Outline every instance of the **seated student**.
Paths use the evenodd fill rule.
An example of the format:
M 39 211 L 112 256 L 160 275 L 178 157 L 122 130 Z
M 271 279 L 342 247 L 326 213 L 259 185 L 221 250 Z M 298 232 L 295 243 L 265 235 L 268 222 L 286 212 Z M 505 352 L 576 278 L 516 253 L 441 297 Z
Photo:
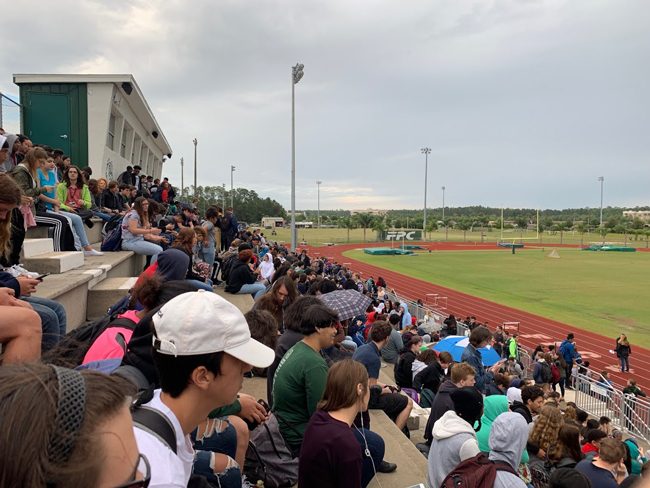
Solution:
M 627 476 L 627 471 L 624 464 L 626 452 L 622 442 L 610 438 L 602 439 L 598 456 L 592 459 L 585 459 L 581 461 L 576 465 L 575 469 L 589 479 L 593 487 L 602 488 L 616 488 Z
M 416 360 L 423 341 L 421 337 L 417 336 L 413 336 L 408 343 L 403 349 L 397 363 L 394 368 L 394 375 L 397 386 L 401 388 L 413 388 L 413 376 L 412 369 L 414 361 Z
M 527 484 L 516 474 L 519 465 L 526 448 L 526 444 L 528 435 L 528 426 L 524 419 L 519 415 L 513 412 L 506 412 L 496 417 L 492 425 L 489 437 L 489 459 L 493 462 L 506 464 L 511 468 L 514 473 L 504 470 L 497 470 L 496 477 L 493 488 L 527 488 Z
M 321 402 L 308 424 L 299 458 L 299 486 L 316 487 L 359 488 L 367 486 L 374 475 L 374 471 L 363 472 L 363 460 L 364 454 L 355 435 L 358 431 L 363 438 L 367 429 L 357 430 L 352 428 L 355 417 L 366 408 L 370 397 L 367 372 L 361 363 L 347 359 L 334 364 L 328 373 L 327 381 Z
M 598 455 L 602 441 L 603 439 L 607 438 L 607 434 L 599 429 L 594 428 L 588 431 L 585 436 L 585 444 L 582 446 L 581 451 L 585 456 L 592 455 L 589 457 L 593 458 L 594 455 Z
M 275 318 L 281 331 L 285 329 L 283 327 L 284 319 L 284 311 L 299 297 L 295 282 L 290 276 L 284 276 L 273 283 L 271 289 L 255 302 L 254 308 L 269 311 Z
M 110 181 L 107 188 L 102 193 L 102 211 L 114 215 L 124 214 L 125 208 L 124 210 L 123 202 L 119 194 L 119 184 L 115 181 Z
M 41 355 L 41 337 L 42 333 L 40 317 L 25 303 L 15 298 L 13 290 L 6 288 L 0 288 L 0 343 L 2 347 L 1 364 L 6 365 L 14 363 L 27 362 L 39 359 Z
M 369 408 L 383 410 L 395 423 L 400 430 L 406 431 L 406 425 L 412 406 L 412 400 L 408 397 L 392 391 L 388 386 L 378 382 L 381 365 L 380 351 L 388 341 L 392 328 L 386 321 L 377 321 L 373 325 L 370 335 L 370 342 L 358 348 L 353 355 L 353 359 L 362 363 L 366 368 L 370 377 L 371 395 Z
M 137 197 L 134 203 L 133 209 L 126 214 L 122 222 L 122 249 L 149 256 L 151 263 L 155 262 L 158 256 L 163 250 L 161 244 L 166 243 L 166 239 L 160 236 L 161 230 L 151 226 L 148 213 L 149 203 L 145 197 Z
M 335 337 L 338 314 L 324 305 L 314 305 L 307 308 L 301 323 L 301 328 L 304 338 L 298 342 L 284 355 L 277 368 L 273 385 L 274 410 L 277 414 L 281 433 L 288 447 L 296 456 L 300 450 L 307 423 L 314 412 L 325 388 L 327 373 L 327 365 L 320 353 L 321 349 L 331 346 Z
M 511 406 L 511 410 L 522 415 L 530 425 L 533 420 L 533 415 L 539 414 L 544 404 L 544 392 L 539 386 L 524 386 L 521 390 L 521 402 L 514 400 Z
M 393 314 L 388 317 L 388 321 L 392 328 L 388 341 L 381 351 L 382 359 L 386 362 L 392 364 L 396 364 L 399 358 L 399 354 L 403 347 L 402 336 L 398 330 L 399 329 L 400 317 L 398 314 Z
M 453 402 L 450 395 L 454 391 L 460 388 L 471 387 L 475 385 L 475 371 L 468 363 L 456 363 L 451 368 L 451 374 L 450 378 L 442 383 L 437 393 L 432 406 L 430 415 L 425 428 L 424 438 L 427 440 L 427 446 L 431 446 L 432 434 L 432 430 L 435 422 L 443 416 L 445 412 L 453 409 Z
M 85 217 L 89 227 L 92 223 L 89 220 L 92 215 L 91 208 L 91 197 L 88 187 L 85 183 L 78 167 L 71 164 L 65 171 L 63 181 L 57 185 L 56 193 L 61 213 L 69 219 L 79 240 L 80 245 L 86 256 L 100 256 L 104 253 L 91 248 L 84 226 L 84 221 L 79 213 L 86 213 Z
M 266 291 L 266 286 L 256 280 L 260 270 L 253 271 L 250 264 L 253 257 L 253 252 L 248 244 L 240 244 L 238 251 L 238 257 L 233 263 L 229 271 L 225 290 L 230 293 L 237 294 L 251 294 L 255 300 L 259 299 Z
M 158 437 L 136 426 L 135 433 L 139 448 L 149 458 L 153 473 L 150 487 L 186 487 L 192 473 L 195 455 L 190 434 L 200 426 L 197 442 L 202 442 L 208 416 L 215 408 L 231 404 L 236 398 L 244 375 L 252 367 L 267 367 L 272 361 L 274 351 L 252 339 L 245 319 L 237 308 L 216 294 L 201 290 L 176 296 L 153 315 L 153 357 L 159 377 L 161 389 L 154 392 L 153 399 L 145 405 L 164 415 L 172 425 L 176 434 L 176 454 Z M 218 458 L 207 451 L 207 456 L 201 456 L 194 471 L 201 474 L 228 472 L 238 465 L 232 458 Z
M 427 478 L 430 486 L 439 487 L 446 476 L 461 462 L 478 454 L 479 449 L 474 426 L 478 421 L 478 431 L 481 427 L 480 422 L 483 411 L 483 396 L 473 387 L 458 388 L 450 394 L 453 404 L 453 409 L 446 412 L 433 426 L 431 447 L 428 456 L 428 467 Z
M 180 250 L 188 256 L 188 262 L 185 279 L 192 281 L 200 289 L 204 289 L 208 291 L 213 291 L 210 283 L 206 283 L 205 278 L 196 272 L 194 268 L 194 255 L 193 250 L 197 243 L 197 238 L 193 228 L 186 227 L 180 230 L 173 244 L 173 248 Z
M 130 392 L 124 381 L 94 372 L 73 370 L 35 363 L 27 365 L 3 365 L 0 369 L 0 416 L 5 426 L 10 425 L 14 428 L 4 428 L 0 437 L 0 478 L 3 486 L 30 487 L 89 487 L 146 486 L 151 474 L 146 456 L 140 454 L 133 435 L 133 428 L 127 396 Z

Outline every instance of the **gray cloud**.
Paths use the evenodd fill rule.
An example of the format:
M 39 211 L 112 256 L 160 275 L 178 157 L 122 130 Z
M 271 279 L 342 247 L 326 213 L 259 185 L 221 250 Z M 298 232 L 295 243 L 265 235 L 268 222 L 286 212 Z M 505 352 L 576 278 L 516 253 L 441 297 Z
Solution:
M 316 179 L 322 180 L 321 201 L 322 208 L 422 207 L 424 164 L 419 148 L 430 145 L 429 206 L 441 205 L 440 185 L 447 185 L 447 203 L 544 207 L 597 206 L 599 197 L 598 175 L 606 176 L 606 201 L 613 205 L 648 205 L 650 139 L 645 135 L 649 121 L 650 5 L 642 0 L 592 2 L 585 0 L 437 2 L 304 1 L 144 1 L 119 2 L 59 0 L 56 4 L 25 0 L 4 8 L 0 90 L 16 94 L 10 75 L 17 72 L 133 72 L 175 152 L 164 171 L 177 183 L 180 179 L 179 157 L 193 158 L 192 138 L 199 138 L 199 181 L 205 184 L 229 183 L 229 164 L 236 164 L 235 182 L 289 204 L 290 136 L 290 66 L 299 60 L 305 64 L 305 77 L 296 88 L 297 114 L 298 208 L 316 207 Z

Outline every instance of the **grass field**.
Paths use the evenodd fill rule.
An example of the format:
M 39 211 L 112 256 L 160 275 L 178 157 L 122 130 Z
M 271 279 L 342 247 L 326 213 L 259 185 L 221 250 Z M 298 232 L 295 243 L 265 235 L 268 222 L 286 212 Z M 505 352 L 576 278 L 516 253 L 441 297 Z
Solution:
M 502 251 L 443 251 L 413 256 L 371 256 L 357 250 L 346 252 L 346 256 L 374 265 L 516 308 L 612 337 L 623 331 L 628 335 L 632 343 L 650 347 L 650 303 L 647 280 L 650 275 L 650 253 L 589 252 L 571 249 L 559 249 L 560 259 L 547 258 L 548 250 L 519 250 L 515 255 Z
M 359 228 L 350 230 L 348 239 L 348 230 L 336 228 L 319 229 L 314 228 L 310 229 L 298 229 L 298 242 L 304 241 L 313 246 L 319 246 L 325 243 L 364 243 L 363 230 Z M 446 233 L 442 230 L 438 230 L 427 235 L 427 239 L 434 241 L 458 241 L 497 242 L 501 236 L 500 229 L 492 232 L 466 232 L 450 230 Z M 576 232 L 564 232 L 562 236 L 558 233 L 551 235 L 547 233 L 542 235 L 541 243 L 585 244 L 602 241 L 601 237 L 593 233 L 581 235 Z M 267 228 L 262 232 L 276 240 L 290 243 L 290 228 L 277 228 L 277 236 L 270 236 L 271 231 Z M 530 238 L 535 236 L 535 232 L 526 232 L 522 233 L 510 231 L 505 233 L 504 237 L 509 240 L 521 237 Z M 625 236 L 616 234 L 608 234 L 605 238 L 607 242 L 625 243 Z M 645 239 L 637 241 L 630 241 L 628 236 L 628 244 L 638 247 L 648 247 L 650 243 Z M 376 232 L 366 229 L 366 242 L 376 242 Z

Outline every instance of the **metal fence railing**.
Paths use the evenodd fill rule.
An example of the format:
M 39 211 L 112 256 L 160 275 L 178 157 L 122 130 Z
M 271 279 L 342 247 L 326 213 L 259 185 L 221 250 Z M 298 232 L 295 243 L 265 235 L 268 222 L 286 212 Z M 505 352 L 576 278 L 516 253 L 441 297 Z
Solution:
M 650 442 L 650 402 L 646 398 L 638 397 L 624 393 L 605 381 L 600 375 L 591 373 L 578 374 L 574 378 L 575 402 L 578 407 L 595 417 L 608 416 L 616 427 L 636 437 L 642 438 L 645 442 Z
M 422 324 L 428 333 L 438 331 L 443 327 L 443 321 L 446 316 L 444 313 L 431 307 L 424 305 L 412 300 L 401 297 L 393 292 L 386 292 L 385 298 L 393 302 L 404 303 L 406 304 L 410 314 L 417 319 L 418 323 L 422 322 Z

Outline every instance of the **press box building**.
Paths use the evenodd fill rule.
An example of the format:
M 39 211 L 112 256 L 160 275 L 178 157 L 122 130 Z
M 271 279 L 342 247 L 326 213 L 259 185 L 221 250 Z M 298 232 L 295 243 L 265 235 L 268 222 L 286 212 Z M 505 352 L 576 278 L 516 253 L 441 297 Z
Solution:
M 161 178 L 164 161 L 172 156 L 171 148 L 133 76 L 129 74 L 97 75 L 54 74 L 15 74 L 12 81 L 19 86 L 22 110 L 21 131 L 35 142 L 63 150 L 65 154 L 70 155 L 73 163 L 81 167 L 91 166 L 94 177 L 104 176 L 110 180 L 114 179 L 130 165 L 140 165 L 143 174 Z

